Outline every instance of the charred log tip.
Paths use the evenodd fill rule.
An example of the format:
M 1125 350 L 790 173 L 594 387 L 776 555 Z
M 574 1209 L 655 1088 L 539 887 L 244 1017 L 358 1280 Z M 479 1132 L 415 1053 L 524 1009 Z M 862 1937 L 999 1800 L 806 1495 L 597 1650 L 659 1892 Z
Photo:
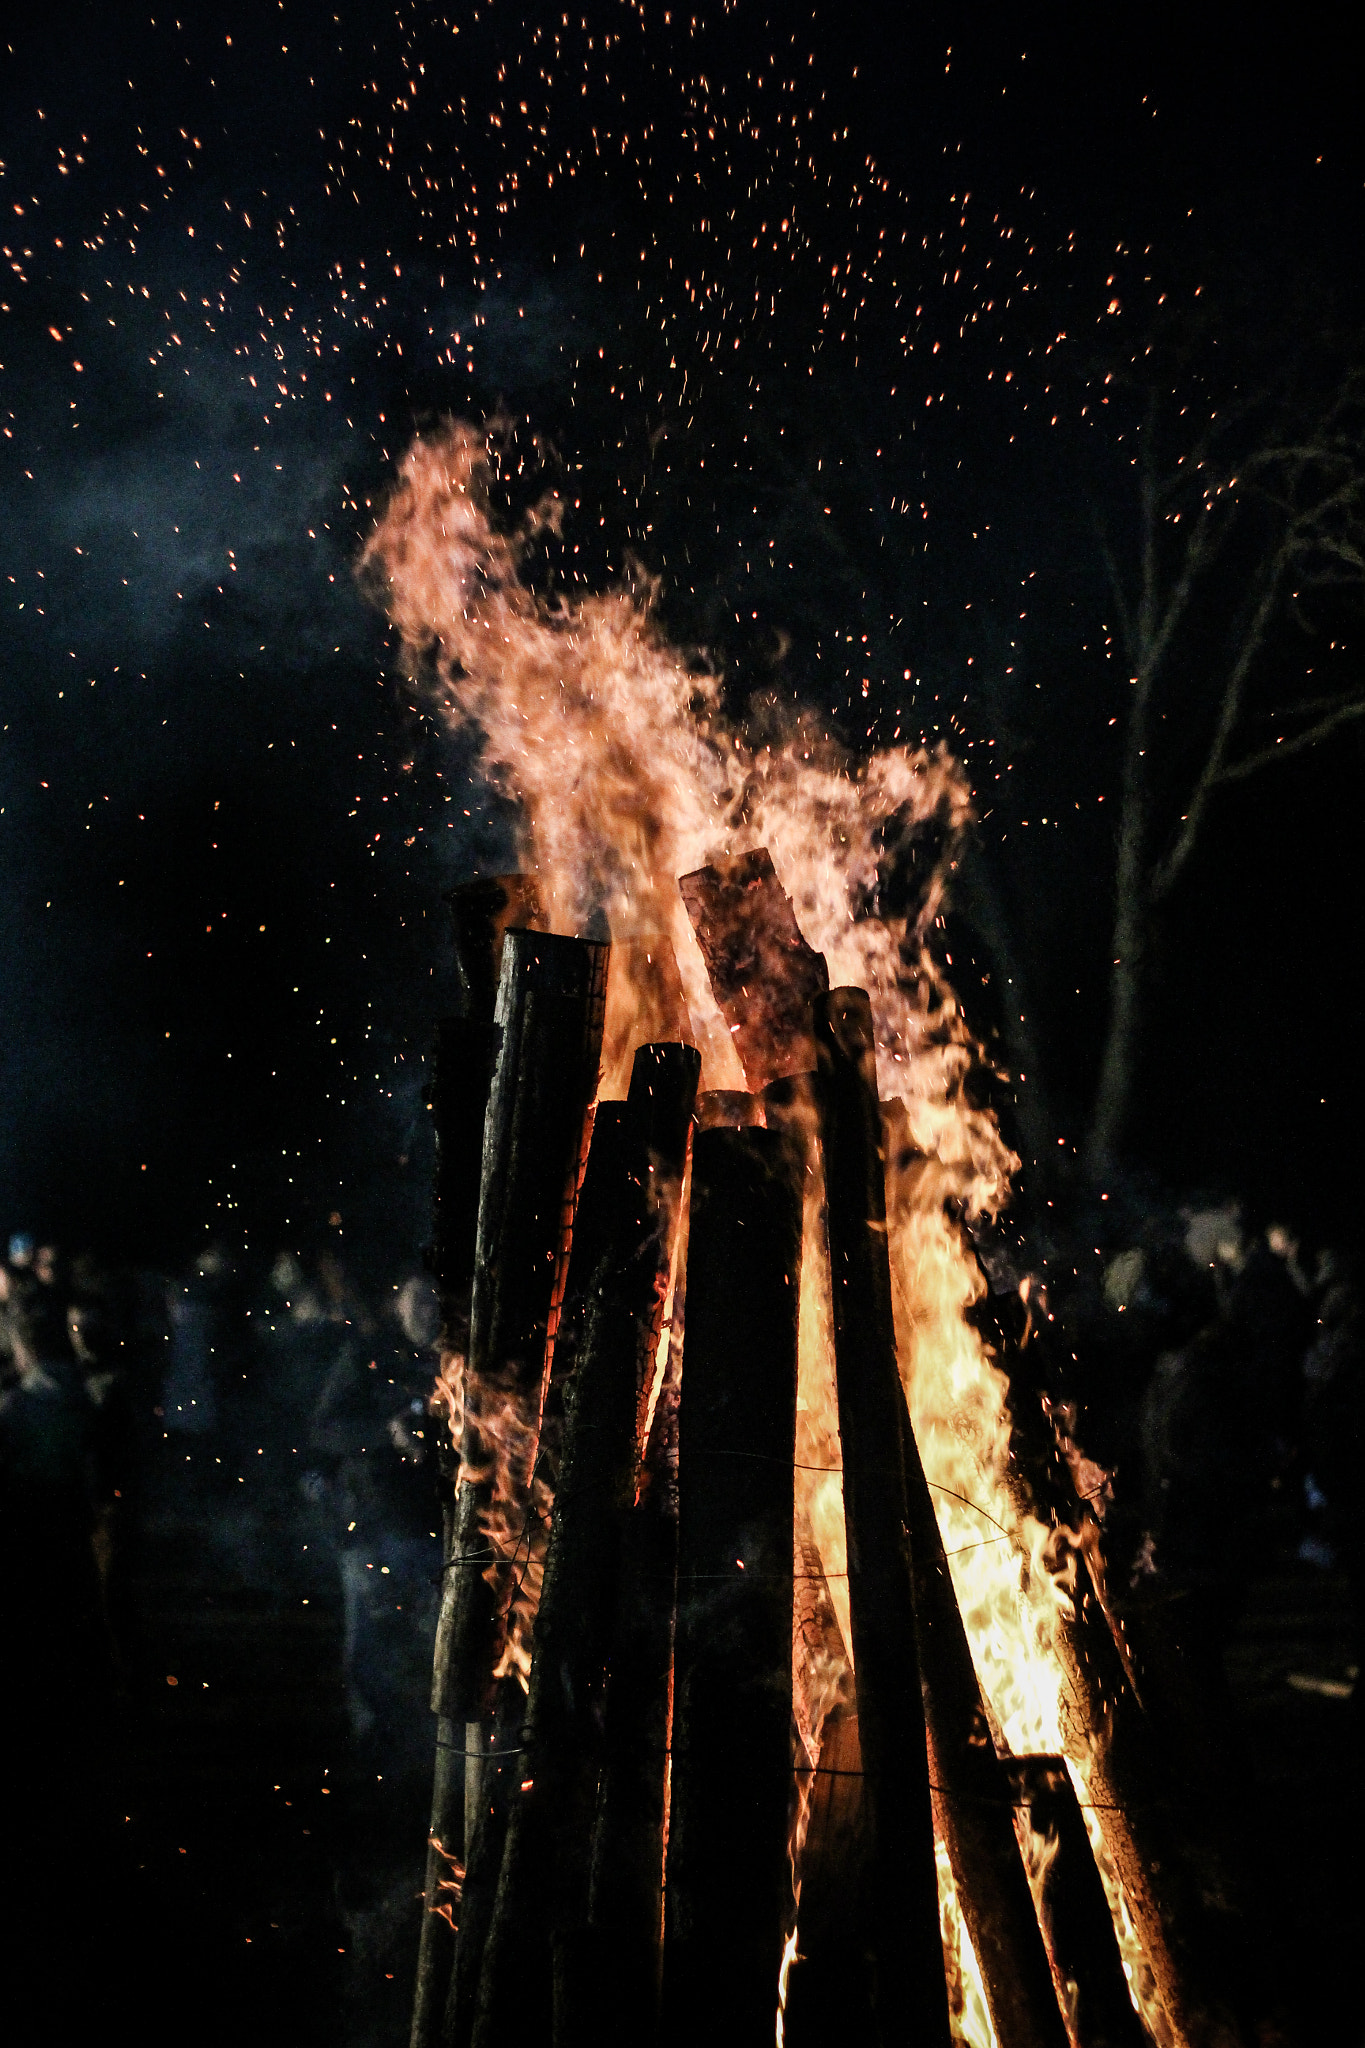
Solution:
M 687 1139 L 696 1108 L 702 1055 L 695 1047 L 678 1042 L 655 1042 L 642 1045 L 635 1051 L 627 1100 L 652 1162 L 657 1162 L 665 1175 L 680 1176 L 686 1153 Z
M 817 1047 L 823 1058 L 828 1058 L 832 1051 L 864 1073 L 871 1072 L 875 1090 L 875 1063 L 876 1041 L 870 998 L 864 989 L 853 987 L 842 987 L 827 990 L 817 998 L 814 1007 L 814 1024 Z
M 544 915 L 535 878 L 525 873 L 474 878 L 454 886 L 442 895 L 451 916 L 451 928 L 463 1015 L 484 1022 L 492 1019 L 501 960 L 503 938 L 508 927 L 544 928 Z

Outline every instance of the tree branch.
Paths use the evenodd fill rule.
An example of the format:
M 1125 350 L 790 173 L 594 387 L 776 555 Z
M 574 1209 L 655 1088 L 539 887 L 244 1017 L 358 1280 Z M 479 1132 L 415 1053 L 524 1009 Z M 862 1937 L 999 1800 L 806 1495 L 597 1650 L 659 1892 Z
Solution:
M 1283 739 L 1221 770 L 1216 779 L 1220 785 L 1246 779 L 1268 765 L 1282 761 L 1316 744 L 1336 728 L 1355 719 L 1365 716 L 1365 697 L 1340 706 L 1334 713 L 1289 739 Z
M 1149 903 L 1156 904 L 1165 899 L 1192 852 L 1209 800 L 1222 775 L 1225 757 L 1239 718 L 1246 682 L 1277 602 L 1284 563 L 1282 554 L 1268 566 L 1265 583 L 1225 686 L 1218 721 L 1205 763 L 1194 789 L 1178 835 L 1166 856 L 1153 867 L 1148 889 Z

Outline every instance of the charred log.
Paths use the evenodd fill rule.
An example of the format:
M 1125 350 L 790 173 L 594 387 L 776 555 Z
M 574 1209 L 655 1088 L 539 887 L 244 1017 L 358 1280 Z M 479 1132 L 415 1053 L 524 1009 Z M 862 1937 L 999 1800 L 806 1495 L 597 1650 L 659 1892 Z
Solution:
M 590 1890 L 590 1935 L 581 1957 L 585 1968 L 595 1963 L 596 2039 L 637 2038 L 644 2044 L 656 2038 L 662 1980 L 663 1896 L 676 1594 L 678 1432 L 685 1314 L 688 1219 L 685 1207 L 680 1217 L 667 1359 L 641 1467 L 639 1493 L 626 1524 L 605 1733 L 605 1754 L 595 1833 Z M 575 2042 L 579 2002 L 569 1984 L 555 2006 L 565 2042 Z
M 504 935 L 509 928 L 544 930 L 543 916 L 534 876 L 521 874 L 473 879 L 446 892 L 445 900 L 449 908 L 460 997 L 460 1014 L 474 1022 L 492 1024 L 500 974 Z
M 950 1860 L 1000 2048 L 1066 2048 L 1067 2036 L 1015 1831 L 1015 1788 L 994 1743 L 913 1430 L 902 1400 L 902 1424 L 917 1631 L 935 1817 Z
M 1044 1844 L 1044 1868 L 1035 1874 L 1034 1886 L 1057 1994 L 1070 2014 L 1070 2031 L 1079 2048 L 1148 2048 L 1148 2037 L 1131 2000 L 1109 1908 L 1069 1772 L 1062 1757 L 1030 1756 L 1011 1760 L 1005 1765 L 1030 1832 Z
M 716 1000 L 729 1027 L 749 1086 L 756 1091 L 780 1076 L 810 1071 L 814 1065 L 811 1031 L 812 1005 L 829 986 L 825 959 L 809 947 L 798 926 L 792 903 L 778 880 L 766 848 L 682 876 L 678 887 L 696 932 Z
M 686 1138 L 700 1061 L 687 1047 L 649 1046 L 637 1053 L 629 1102 L 599 1107 L 577 1218 L 560 1348 L 572 1362 L 560 1468 L 526 1710 L 523 1772 L 514 1796 L 481 1986 L 475 2045 L 543 2039 L 552 2022 L 554 1960 L 560 1948 L 578 1946 L 587 1923 L 592 1829 L 602 1758 L 602 1730 L 624 1524 L 637 1488 L 642 1387 L 647 1390 L 659 1334 Z
M 511 1800 L 523 1765 L 521 1737 L 524 1697 L 519 1681 L 508 1678 L 499 1682 L 495 1710 L 486 1723 L 474 1723 L 468 1728 L 465 1757 L 465 1864 L 461 1894 L 455 1913 L 457 1935 L 440 2036 L 442 2048 L 468 2048 L 472 2040 L 483 1954 L 493 1913 Z
M 924 1707 L 915 1631 L 914 1595 L 901 1418 L 904 1408 L 894 1341 L 879 1109 L 870 1003 L 861 990 L 833 990 L 816 1007 L 817 1078 L 825 1168 L 835 1359 L 848 1548 L 849 1590 L 860 1738 L 871 1836 L 870 1939 L 874 1960 L 876 2023 L 881 2042 L 947 2043 L 949 2028 L 939 1921 Z
M 433 1705 L 439 1713 L 469 1722 L 487 1713 L 504 1636 L 511 1566 L 491 1545 L 485 1528 L 494 1492 L 489 1433 L 510 1404 L 518 1404 L 534 1430 L 559 1304 L 588 1111 L 597 1075 L 607 948 L 600 945 L 512 929 L 504 943 L 495 1021 L 501 1033 L 486 1117 L 459 1483 L 437 1635 Z
M 874 1962 L 868 1939 L 872 1901 L 869 1829 L 856 1707 L 851 1702 L 837 1706 L 825 1722 L 810 1791 L 810 1807 L 801 1864 L 797 1959 L 789 1976 L 783 2038 L 790 2048 L 823 2048 L 832 2041 L 875 2041 Z
M 687 1344 L 680 1420 L 678 1603 L 662 2033 L 673 2048 L 691 2048 L 699 2040 L 766 2048 L 774 2031 L 779 1966 L 792 1904 L 787 1836 L 791 1786 L 791 1668 L 793 1476 L 802 1205 L 788 1147 L 776 1132 L 713 1130 L 698 1133 L 694 1147 L 689 1253 Z

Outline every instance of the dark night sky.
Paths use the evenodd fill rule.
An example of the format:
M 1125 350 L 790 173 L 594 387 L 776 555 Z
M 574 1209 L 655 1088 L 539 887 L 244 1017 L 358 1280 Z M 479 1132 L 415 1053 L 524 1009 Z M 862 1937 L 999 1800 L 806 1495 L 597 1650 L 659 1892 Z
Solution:
M 1140 293 L 1219 277 L 1273 322 L 1320 290 L 1357 314 L 1362 156 L 1344 56 L 1309 10 L 1262 29 L 1228 11 L 1049 11 L 1039 33 L 982 9 L 922 9 L 888 42 L 877 9 L 685 8 L 639 5 L 321 8 L 261 2 L 192 15 L 91 7 L 33 9 L 4 51 L 0 364 L 0 1228 L 27 1225 L 144 1258 L 175 1257 L 213 1231 L 262 1249 L 315 1239 L 337 1213 L 352 1257 L 408 1257 L 424 1226 L 423 1045 L 448 994 L 438 892 L 475 866 L 507 859 L 508 820 L 457 746 L 404 706 L 350 566 L 392 462 L 423 419 L 502 406 L 551 443 L 572 503 L 558 573 L 598 585 L 633 556 L 662 575 L 665 619 L 723 661 L 734 689 L 801 693 L 857 737 L 949 733 L 972 764 L 1039 976 L 1039 1013 L 1065 1073 L 1091 1060 L 1103 995 L 1105 837 L 1091 804 L 1113 770 L 1101 700 L 1073 649 L 1094 585 L 1082 567 L 1073 444 L 1048 435 L 1039 386 L 1053 333 L 1095 321 L 1114 264 Z M 1359 897 L 1359 749 L 1349 744 L 1231 806 L 1182 898 L 1161 1026 L 1170 1045 L 1152 1157 L 1178 1179 L 1230 1177 L 1302 1204 L 1349 1188 L 1360 1132 L 1346 1101 L 1360 1023 L 1348 965 Z M 1045 849 L 1019 826 L 1050 795 L 1075 816 Z M 1033 576 L 1028 638 L 1009 652 L 1013 596 Z M 998 790 L 985 751 L 998 736 L 1018 765 Z

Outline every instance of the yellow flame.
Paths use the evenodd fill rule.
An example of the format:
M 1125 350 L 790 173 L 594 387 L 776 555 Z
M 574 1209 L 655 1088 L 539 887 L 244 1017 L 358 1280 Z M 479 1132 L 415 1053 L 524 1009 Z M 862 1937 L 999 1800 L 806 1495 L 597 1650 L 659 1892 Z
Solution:
M 486 775 L 518 804 L 522 864 L 533 871 L 551 929 L 575 934 L 601 915 L 622 947 L 616 1011 L 653 1018 L 659 1006 L 658 942 L 671 944 L 706 1088 L 743 1088 L 743 1076 L 677 888 L 677 877 L 711 861 L 766 845 L 808 943 L 825 955 L 832 983 L 865 987 L 873 1003 L 880 1094 L 903 1103 L 907 1141 L 888 1164 L 888 1221 L 900 1369 L 979 1678 L 995 1724 L 1012 1752 L 1067 1753 L 1084 1788 L 1085 1733 L 1068 1724 L 1054 1636 L 1070 1610 L 1066 1545 L 1020 1500 L 1011 1469 L 1004 1379 L 964 1316 L 985 1283 L 945 1205 L 970 1219 L 999 1209 L 1016 1165 L 990 1113 L 969 1103 L 962 1084 L 977 1052 L 953 995 L 922 943 L 941 901 L 944 875 L 934 874 L 911 918 L 874 911 L 887 841 L 933 821 L 951 833 L 969 818 L 968 782 L 946 751 L 893 747 L 855 758 L 799 717 L 758 741 L 725 716 L 720 678 L 670 648 L 654 622 L 651 585 L 569 600 L 539 596 L 523 575 L 526 549 L 560 520 L 558 502 L 547 498 L 513 531 L 499 530 L 490 503 L 489 437 L 468 423 L 451 422 L 411 443 L 362 557 L 360 575 L 397 627 L 412 678 L 452 724 L 478 732 Z M 820 1557 L 848 1659 L 852 1639 L 826 1265 L 811 1252 L 821 1237 L 809 1204 L 800 1303 L 797 1500 Z M 512 1669 L 527 1668 L 548 1497 L 536 1496 L 528 1449 L 532 1418 L 508 1411 L 500 1434 L 491 1534 L 526 1558 L 508 1654 Z M 984 2045 L 993 2038 L 943 1849 L 939 1882 L 960 2004 L 960 2038 Z M 815 1748 L 831 1692 L 826 1659 L 796 1658 L 802 1736 Z M 1109 1871 L 1105 1875 L 1120 1924 L 1126 1909 Z M 1143 1965 L 1127 1932 L 1134 1985 Z

